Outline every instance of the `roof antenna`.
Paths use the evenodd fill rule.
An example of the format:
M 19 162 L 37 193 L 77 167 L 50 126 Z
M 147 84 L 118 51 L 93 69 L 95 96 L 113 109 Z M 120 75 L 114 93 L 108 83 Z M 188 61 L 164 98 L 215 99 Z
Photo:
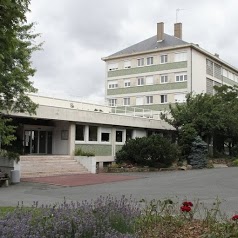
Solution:
M 178 9 L 180 8 L 176 9 L 176 23 L 178 23 L 178 15 L 179 11 L 186 10 L 184 9 Z

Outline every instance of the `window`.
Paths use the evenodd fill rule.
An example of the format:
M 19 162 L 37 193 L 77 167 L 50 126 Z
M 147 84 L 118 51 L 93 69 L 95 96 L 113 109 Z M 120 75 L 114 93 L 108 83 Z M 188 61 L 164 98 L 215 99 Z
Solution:
M 141 77 L 137 79 L 137 85 L 140 86 L 144 85 L 144 79 L 145 78 Z
M 187 75 L 185 74 L 181 74 L 174 76 L 176 77 L 175 81 L 178 82 L 188 81 L 187 80 Z
M 177 103 L 181 103 L 186 102 L 186 94 L 177 94 L 175 95 L 174 96 L 175 102 Z
M 222 74 L 221 76 L 222 73 L 222 70 L 220 65 L 216 64 L 214 64 L 214 75 L 216 78 L 221 79 L 222 78 Z
M 111 128 L 101 127 L 101 142 L 110 142 L 110 140 Z
M 140 66 L 144 66 L 144 58 L 139 58 L 141 59 L 137 59 L 137 65 Z
M 144 100 L 143 97 L 137 97 L 136 100 L 136 105 L 143 105 Z
M 206 73 L 209 75 L 213 76 L 213 62 L 207 59 L 206 60 Z
M 131 129 L 126 129 L 126 141 L 130 140 L 131 139 L 132 139 L 133 130 Z
M 124 61 L 124 68 L 131 68 L 131 62 L 129 61 Z
M 117 99 L 109 99 L 109 106 L 114 107 L 117 105 Z
M 110 81 L 112 82 L 108 82 L 108 89 L 113 89 L 118 88 L 118 82 L 116 81 Z
M 152 104 L 153 102 L 153 96 L 146 96 L 146 103 L 148 104 Z
M 146 85 L 153 85 L 153 76 L 147 76 L 146 79 Z
M 160 83 L 168 83 L 168 75 L 161 75 L 160 78 Z
M 117 129 L 116 134 L 116 142 L 123 142 L 123 131 L 118 131 Z
M 161 103 L 167 103 L 167 95 L 162 95 L 160 96 L 161 98 Z
M 227 78 L 228 76 L 228 71 L 225 69 L 223 69 L 223 76 Z
M 75 140 L 80 141 L 84 141 L 84 137 L 85 127 L 84 125 L 76 125 L 76 129 Z
M 108 133 L 101 133 L 101 142 L 109 142 L 110 138 L 110 134 Z
M 98 127 L 96 126 L 89 126 L 89 141 L 97 141 L 97 133 Z
M 111 63 L 109 64 L 108 65 L 108 71 L 111 71 L 119 69 L 118 68 L 118 63 Z
M 130 84 L 130 80 L 125 80 L 124 83 L 124 87 L 130 87 L 131 85 Z
M 160 58 L 160 62 L 161 64 L 169 62 L 168 61 L 168 55 L 161 55 Z
M 123 105 L 126 106 L 130 105 L 130 98 L 124 98 L 123 101 Z
M 176 62 L 187 61 L 187 53 L 185 52 L 181 52 L 183 53 L 175 53 L 175 57 L 174 61 Z
M 148 57 L 147 60 L 147 65 L 152 65 L 153 63 L 153 57 Z

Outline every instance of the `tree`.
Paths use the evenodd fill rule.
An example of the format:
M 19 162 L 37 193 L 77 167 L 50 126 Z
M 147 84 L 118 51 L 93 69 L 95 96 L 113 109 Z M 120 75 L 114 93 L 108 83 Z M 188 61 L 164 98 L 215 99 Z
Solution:
M 34 43 L 39 34 L 33 34 L 34 23 L 27 24 L 26 13 L 30 11 L 29 8 L 30 0 L 0 0 L 0 113 L 0 135 L 2 144 L 9 144 L 14 139 L 13 132 L 13 127 L 9 125 L 9 121 L 4 115 L 11 112 L 20 112 L 35 113 L 37 105 L 31 101 L 27 94 L 31 92 L 37 92 L 29 78 L 34 76 L 35 70 L 32 66 L 31 57 L 32 53 L 40 48 L 41 44 Z
M 188 158 L 191 146 L 197 134 L 208 144 L 213 140 L 213 148 L 215 152 L 218 151 L 224 154 L 224 142 L 226 142 L 229 149 L 229 153 L 231 154 L 232 148 L 237 144 L 238 140 L 238 89 L 236 86 L 232 87 L 224 85 L 219 87 L 217 86 L 214 87 L 215 91 L 215 95 L 201 94 L 194 95 L 188 93 L 186 103 L 182 104 L 176 104 L 173 108 L 170 104 L 170 109 L 168 113 L 163 113 L 162 118 L 177 129 L 178 135 L 179 145 L 182 146 L 182 155 Z

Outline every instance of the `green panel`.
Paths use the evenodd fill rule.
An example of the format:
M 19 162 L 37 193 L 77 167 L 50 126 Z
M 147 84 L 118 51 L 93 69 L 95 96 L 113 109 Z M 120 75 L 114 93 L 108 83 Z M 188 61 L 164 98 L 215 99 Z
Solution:
M 121 150 L 123 145 L 116 145 L 116 152 L 120 150 Z
M 111 156 L 112 154 L 112 145 L 93 144 L 76 144 L 75 147 L 75 149 L 79 148 L 83 150 L 81 151 L 87 152 L 91 152 L 95 153 L 96 156 Z
M 237 85 L 238 87 L 238 83 L 230 79 L 223 76 L 223 82 L 227 83 L 228 84 L 234 86 L 232 85 Z
M 107 91 L 107 95 L 111 95 L 128 94 L 144 92 L 160 91 L 169 90 L 182 89 L 187 88 L 187 82 L 175 82 L 175 83 L 157 84 L 153 85 L 149 85 L 132 87 L 124 88 L 112 89 L 108 89 Z
M 176 69 L 183 68 L 187 68 L 187 61 L 182 61 L 184 62 L 178 62 L 162 64 L 149 66 L 132 68 L 126 69 L 117 70 L 108 72 L 108 77 L 115 77 L 127 75 L 139 74 L 143 73 L 154 72 L 158 71 Z

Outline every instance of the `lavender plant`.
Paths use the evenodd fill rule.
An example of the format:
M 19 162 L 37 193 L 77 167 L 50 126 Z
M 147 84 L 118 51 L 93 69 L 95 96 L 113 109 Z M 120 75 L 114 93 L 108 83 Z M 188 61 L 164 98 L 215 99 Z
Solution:
M 139 208 L 135 201 L 130 198 L 128 199 L 124 196 L 120 199 L 109 196 L 107 197 L 100 197 L 96 200 L 91 202 L 85 201 L 81 203 L 68 203 L 65 201 L 64 203 L 52 206 L 44 206 L 38 207 L 37 203 L 31 208 L 18 207 L 15 211 L 8 214 L 1 219 L 0 220 L 0 237 L 5 238 L 40 238 L 44 237 L 61 238 L 98 238 L 102 237 L 119 238 L 129 238 L 136 237 L 135 232 L 135 225 L 136 219 L 140 214 Z

